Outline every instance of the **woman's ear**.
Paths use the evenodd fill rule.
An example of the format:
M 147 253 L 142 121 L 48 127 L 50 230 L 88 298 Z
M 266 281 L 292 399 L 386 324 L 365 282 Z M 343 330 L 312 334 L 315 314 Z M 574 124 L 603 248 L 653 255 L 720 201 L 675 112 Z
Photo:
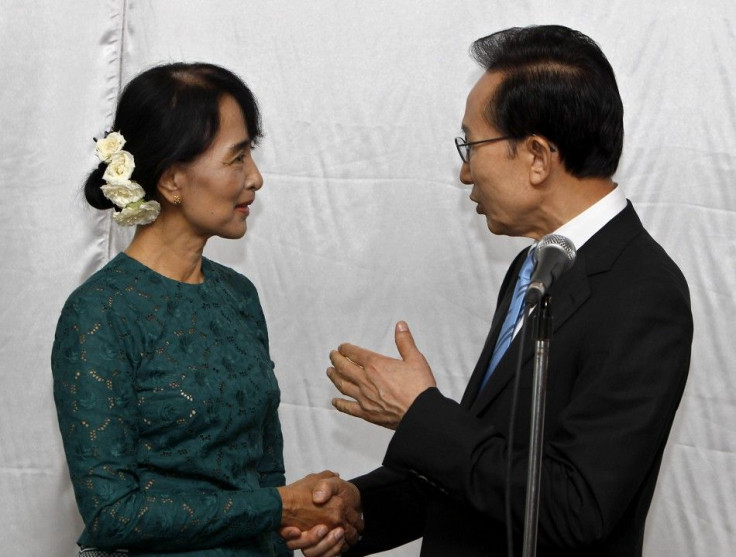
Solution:
M 526 146 L 532 157 L 532 162 L 530 166 L 530 182 L 534 185 L 538 185 L 544 182 L 548 177 L 552 170 L 553 159 L 556 159 L 557 148 L 545 138 L 537 135 L 531 135 L 526 140 Z
M 181 182 L 183 178 L 176 164 L 170 166 L 164 171 L 159 179 L 157 188 L 162 199 L 166 200 L 169 204 L 176 205 L 181 204 L 182 192 L 182 186 Z

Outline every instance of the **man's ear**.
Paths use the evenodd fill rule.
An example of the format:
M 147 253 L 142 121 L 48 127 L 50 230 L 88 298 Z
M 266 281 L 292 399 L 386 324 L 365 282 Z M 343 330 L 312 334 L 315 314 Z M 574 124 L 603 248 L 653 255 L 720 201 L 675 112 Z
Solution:
M 530 174 L 530 183 L 533 185 L 539 185 L 545 181 L 551 173 L 557 150 L 555 146 L 542 136 L 532 135 L 525 140 L 525 145 L 531 156 L 532 160 L 529 170 Z
M 181 203 L 182 189 L 182 185 L 181 183 L 183 178 L 179 170 L 178 166 L 175 164 L 170 166 L 164 171 L 159 179 L 157 188 L 162 199 L 165 199 L 169 204 L 177 205 Z

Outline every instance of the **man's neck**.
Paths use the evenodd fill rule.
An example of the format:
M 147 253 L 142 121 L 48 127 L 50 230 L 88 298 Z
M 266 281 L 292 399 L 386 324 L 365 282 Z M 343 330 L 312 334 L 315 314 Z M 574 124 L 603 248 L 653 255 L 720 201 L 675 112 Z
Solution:
M 543 235 L 553 232 L 588 209 L 615 189 L 616 185 L 611 178 L 586 178 L 580 179 L 567 175 L 549 190 L 549 194 L 543 205 L 545 216 L 546 230 Z

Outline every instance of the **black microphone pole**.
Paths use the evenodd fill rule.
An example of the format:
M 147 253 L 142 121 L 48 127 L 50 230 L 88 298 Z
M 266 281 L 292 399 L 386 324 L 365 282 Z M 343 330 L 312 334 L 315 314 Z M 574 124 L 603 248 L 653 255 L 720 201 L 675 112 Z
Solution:
M 523 542 L 523 557 L 534 557 L 536 554 L 540 493 L 542 454 L 544 431 L 544 421 L 546 397 L 549 350 L 552 333 L 552 319 L 549 295 L 544 295 L 541 300 L 534 323 L 535 343 L 532 402 L 531 411 L 529 451 Z

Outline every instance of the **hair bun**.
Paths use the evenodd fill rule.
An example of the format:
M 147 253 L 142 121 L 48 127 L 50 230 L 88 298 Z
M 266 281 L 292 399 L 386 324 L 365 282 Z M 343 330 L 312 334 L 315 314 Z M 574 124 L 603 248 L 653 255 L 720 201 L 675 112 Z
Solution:
M 101 187 L 104 183 L 103 176 L 106 169 L 105 163 L 100 163 L 97 168 L 92 171 L 87 178 L 84 187 L 85 198 L 90 205 L 96 209 L 102 210 L 106 210 L 114 207 L 113 203 L 103 195 Z

